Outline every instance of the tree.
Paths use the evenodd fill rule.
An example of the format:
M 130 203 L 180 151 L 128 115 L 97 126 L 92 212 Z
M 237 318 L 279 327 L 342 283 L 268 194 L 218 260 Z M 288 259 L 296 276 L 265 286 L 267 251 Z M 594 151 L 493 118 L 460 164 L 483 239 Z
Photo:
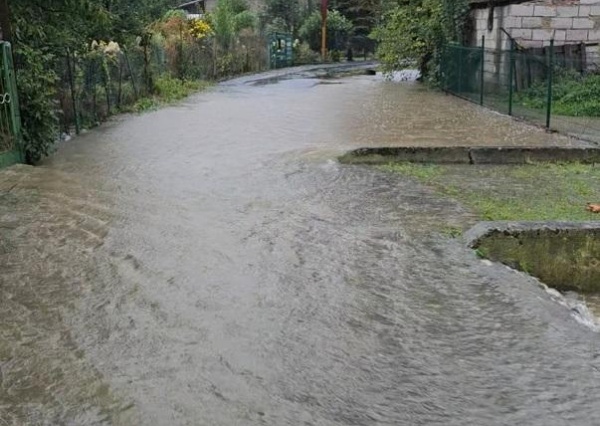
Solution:
M 242 30 L 256 27 L 256 16 L 249 10 L 246 2 L 242 0 L 219 0 L 217 6 L 210 19 L 212 27 L 218 42 L 222 47 L 227 48 L 233 43 L 236 37 Z
M 381 10 L 382 4 L 380 0 L 337 0 L 337 9 L 354 24 L 355 33 L 369 34 L 374 27 L 381 15 Z
M 23 133 L 27 162 L 34 163 L 50 153 L 58 135 L 58 112 L 55 100 L 57 75 L 54 70 L 59 59 L 64 57 L 68 51 L 72 53 L 86 53 L 92 40 L 97 39 L 125 41 L 142 34 L 150 21 L 167 10 L 172 0 L 10 0 L 10 11 L 8 11 L 8 0 L 0 0 L 0 24 L 8 37 L 12 37 L 17 69 L 17 84 L 19 92 Z
M 418 67 L 423 77 L 433 82 L 437 81 L 439 77 L 439 64 L 443 48 L 447 43 L 461 41 L 464 25 L 468 12 L 468 0 L 403 0 L 400 4 L 391 8 L 384 16 L 383 21 L 373 32 L 373 36 L 379 44 L 377 53 L 385 70 L 389 72 L 394 70 L 403 68 L 412 63 Z
M 271 24 L 277 23 L 277 27 L 285 32 L 295 33 L 297 31 L 301 18 L 301 8 L 298 0 L 266 0 L 265 10 L 264 11 L 261 19 L 264 26 Z
M 352 33 L 353 29 L 352 23 L 337 10 L 329 11 L 327 22 L 327 30 L 328 50 L 342 50 L 346 48 L 346 45 Z M 307 42 L 314 51 L 319 51 L 321 43 L 321 33 L 322 17 L 320 11 L 315 11 L 305 21 L 299 31 L 299 34 L 302 40 Z
M 369 36 L 375 27 L 379 22 L 382 15 L 383 4 L 382 0 L 336 0 L 334 4 L 336 4 L 339 11 L 352 22 L 354 29 L 353 36 L 351 40 L 352 47 L 366 51 L 372 51 L 374 48 L 374 42 Z

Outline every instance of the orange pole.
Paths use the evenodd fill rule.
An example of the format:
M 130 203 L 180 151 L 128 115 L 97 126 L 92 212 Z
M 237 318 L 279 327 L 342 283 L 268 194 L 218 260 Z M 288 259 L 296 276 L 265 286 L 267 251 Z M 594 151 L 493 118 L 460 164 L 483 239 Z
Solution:
M 328 6 L 328 0 L 321 0 L 321 5 L 322 25 L 321 32 L 322 30 L 321 49 L 322 59 L 325 63 L 327 54 L 327 28 Z
M 323 63 L 324 62 L 326 61 L 327 53 L 327 17 L 325 16 L 323 20 L 322 29 L 321 51 Z

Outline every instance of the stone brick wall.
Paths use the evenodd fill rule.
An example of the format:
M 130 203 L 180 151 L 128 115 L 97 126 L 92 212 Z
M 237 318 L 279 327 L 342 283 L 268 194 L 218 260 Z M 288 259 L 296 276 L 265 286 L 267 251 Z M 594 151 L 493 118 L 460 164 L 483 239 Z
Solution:
M 534 0 L 494 8 L 485 7 L 473 9 L 472 15 L 474 26 L 473 43 L 480 45 L 482 36 L 485 36 L 485 47 L 489 49 L 508 50 L 510 46 L 510 38 L 504 33 L 503 29 L 514 38 L 519 45 L 526 48 L 548 46 L 553 38 L 556 46 L 586 43 L 586 67 L 591 70 L 600 70 L 600 0 Z M 498 56 L 491 60 L 486 60 L 485 69 L 486 73 L 492 74 L 504 71 L 507 66 L 503 57 Z
M 486 37 L 485 44 L 487 48 L 496 49 L 508 49 L 510 45 L 510 39 L 501 29 L 505 29 L 522 47 L 542 47 L 550 44 L 550 40 L 554 38 L 556 45 L 586 43 L 588 62 L 593 63 L 600 63 L 600 58 L 598 46 L 600 42 L 600 0 L 539 0 L 493 8 L 493 18 L 489 20 L 492 9 L 488 8 L 473 9 L 475 43 L 480 44 L 482 36 Z

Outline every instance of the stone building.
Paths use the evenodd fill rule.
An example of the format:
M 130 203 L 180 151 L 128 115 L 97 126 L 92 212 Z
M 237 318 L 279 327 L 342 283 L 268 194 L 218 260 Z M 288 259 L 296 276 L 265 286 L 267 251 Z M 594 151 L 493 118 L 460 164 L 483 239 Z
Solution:
M 480 44 L 482 36 L 485 36 L 485 47 L 491 49 L 510 49 L 510 38 L 514 39 L 518 46 L 524 48 L 537 48 L 549 45 L 551 38 L 555 40 L 555 46 L 585 44 L 587 62 L 596 63 L 600 62 L 598 47 L 600 43 L 600 0 L 471 0 L 472 10 L 471 14 L 472 20 L 471 44 Z

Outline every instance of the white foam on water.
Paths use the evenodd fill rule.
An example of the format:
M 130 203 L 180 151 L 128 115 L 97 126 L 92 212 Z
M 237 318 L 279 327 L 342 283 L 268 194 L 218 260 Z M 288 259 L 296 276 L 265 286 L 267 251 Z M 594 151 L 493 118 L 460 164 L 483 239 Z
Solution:
M 563 294 L 541 282 L 539 282 L 540 284 L 551 297 L 560 304 L 568 308 L 572 317 L 578 322 L 596 332 L 600 332 L 600 319 L 593 314 L 585 302 L 579 299 L 579 295 L 575 293 L 571 294 Z
M 421 75 L 420 71 L 415 69 L 404 69 L 406 70 L 401 70 L 390 73 L 378 73 L 377 75 L 384 79 L 388 81 L 397 82 L 413 82 L 417 80 Z

